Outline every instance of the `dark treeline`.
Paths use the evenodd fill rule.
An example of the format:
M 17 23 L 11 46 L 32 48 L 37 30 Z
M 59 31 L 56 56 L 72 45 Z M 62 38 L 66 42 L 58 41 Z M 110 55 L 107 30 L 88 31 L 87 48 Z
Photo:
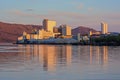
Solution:
M 102 36 L 98 38 L 92 38 L 90 39 L 90 43 L 93 45 L 110 45 L 113 46 L 111 45 L 115 46 L 113 45 L 120 46 L 120 35 L 118 36 Z

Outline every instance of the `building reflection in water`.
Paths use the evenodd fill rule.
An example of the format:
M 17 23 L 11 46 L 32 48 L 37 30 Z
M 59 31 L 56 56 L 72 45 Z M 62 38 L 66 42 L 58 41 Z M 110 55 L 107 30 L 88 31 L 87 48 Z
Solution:
M 98 46 L 96 46 L 96 55 L 97 63 L 100 64 L 100 47 Z
M 107 65 L 108 61 L 108 46 L 101 46 L 103 47 L 97 46 L 90 46 L 90 64 L 94 63 L 93 62 L 93 61 L 97 63 L 98 64 Z
M 50 71 L 54 71 L 55 69 L 56 58 L 55 49 L 57 47 L 53 46 L 43 46 L 43 66 L 45 70 Z
M 59 46 L 55 45 L 57 46 L 53 45 L 26 45 L 26 54 L 25 54 L 27 58 L 27 59 L 32 60 L 38 61 L 36 60 L 38 60 L 40 64 L 41 65 L 42 65 L 44 70 L 49 71 L 55 71 L 56 67 L 56 65 L 57 63 L 69 65 L 71 64 L 72 52 L 72 47 L 70 46 L 65 46 L 63 45 Z
M 103 49 L 103 62 L 104 68 L 106 68 L 108 64 L 108 46 L 104 46 Z
M 92 48 L 94 47 L 90 46 L 90 64 L 92 64 L 93 56 L 93 49 Z
M 24 59 L 23 60 L 24 62 L 24 66 L 27 67 L 34 67 L 34 65 L 38 65 L 38 66 L 43 68 L 43 70 L 48 71 L 55 71 L 58 65 L 59 66 L 66 66 L 66 67 L 71 65 L 72 61 L 72 60 L 78 63 L 80 62 L 78 61 L 90 61 L 90 64 L 104 65 L 102 66 L 106 67 L 108 63 L 108 47 L 106 46 L 101 47 L 97 46 L 79 46 L 63 45 L 21 45 L 19 46 L 18 46 L 20 51 L 24 51 L 20 53 L 19 54 L 19 58 L 21 58 L 20 60 Z

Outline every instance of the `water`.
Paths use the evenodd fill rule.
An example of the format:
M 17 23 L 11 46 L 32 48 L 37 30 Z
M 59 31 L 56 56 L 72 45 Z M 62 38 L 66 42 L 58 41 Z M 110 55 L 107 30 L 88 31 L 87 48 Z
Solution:
M 0 48 L 0 80 L 119 80 L 120 78 L 120 47 L 104 46 L 80 46 L 62 45 L 1 45 Z

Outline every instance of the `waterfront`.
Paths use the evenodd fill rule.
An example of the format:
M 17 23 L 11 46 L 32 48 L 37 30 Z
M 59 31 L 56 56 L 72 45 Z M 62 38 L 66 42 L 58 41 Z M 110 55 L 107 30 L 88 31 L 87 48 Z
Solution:
M 92 46 L 64 45 L 1 45 L 0 48 L 0 79 L 3 80 L 90 80 L 97 80 L 95 79 L 104 80 L 108 79 L 115 80 L 120 79 L 120 72 L 119 68 L 120 64 L 120 48 L 118 45 L 117 47 L 113 46 Z

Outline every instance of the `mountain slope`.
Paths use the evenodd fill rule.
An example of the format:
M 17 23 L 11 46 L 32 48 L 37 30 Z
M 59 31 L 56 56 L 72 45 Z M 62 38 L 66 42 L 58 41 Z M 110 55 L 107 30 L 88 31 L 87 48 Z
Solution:
M 0 22 L 0 42 L 15 42 L 16 41 L 18 36 L 20 36 L 23 32 L 24 31 L 28 32 L 29 33 L 34 29 L 38 29 L 42 28 L 42 26 L 34 25 L 27 25 L 17 24 L 13 24 Z
M 91 28 L 80 26 L 79 27 L 72 29 L 72 35 L 77 35 L 79 32 L 81 35 L 88 34 L 89 34 L 89 31 L 96 32 L 96 30 Z

